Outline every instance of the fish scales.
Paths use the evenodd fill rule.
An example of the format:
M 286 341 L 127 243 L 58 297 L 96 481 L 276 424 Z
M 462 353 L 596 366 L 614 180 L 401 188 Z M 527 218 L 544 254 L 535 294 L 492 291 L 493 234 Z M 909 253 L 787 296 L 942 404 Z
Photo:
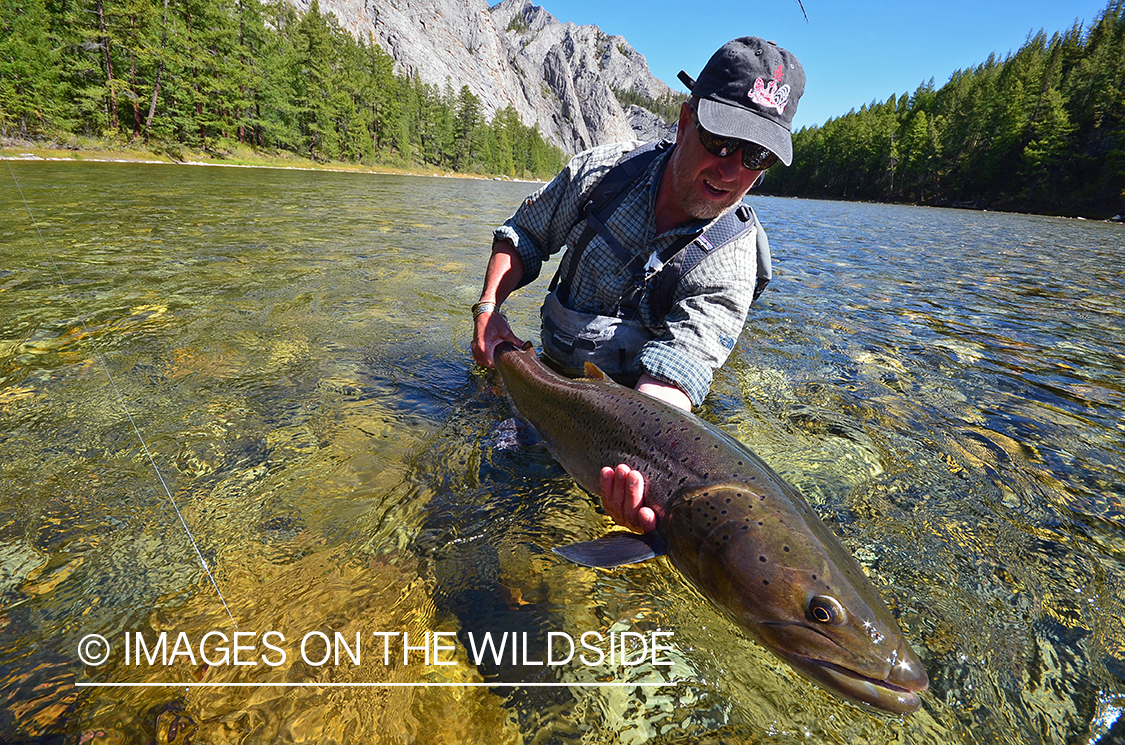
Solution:
M 701 592 L 758 641 L 811 680 L 852 701 L 894 714 L 916 710 L 928 682 L 924 669 L 891 614 L 856 561 L 793 487 L 735 438 L 691 414 L 636 391 L 617 385 L 590 365 L 585 379 L 570 380 L 545 367 L 530 349 L 503 343 L 495 349 L 496 368 L 518 412 L 533 424 L 556 459 L 585 490 L 598 494 L 602 466 L 624 463 L 645 475 L 646 501 L 658 513 L 657 540 L 618 532 L 557 551 L 570 559 L 593 566 L 611 566 L 652 557 L 658 547 L 665 549 L 673 565 Z

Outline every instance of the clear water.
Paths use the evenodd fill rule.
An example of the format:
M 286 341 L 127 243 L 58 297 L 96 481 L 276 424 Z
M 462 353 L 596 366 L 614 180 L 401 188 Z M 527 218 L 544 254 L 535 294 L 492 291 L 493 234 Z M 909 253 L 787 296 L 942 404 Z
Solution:
M 922 711 L 901 719 L 867 714 L 806 682 L 743 636 L 661 562 L 598 573 L 563 563 L 549 551 L 558 543 L 598 535 L 607 526 L 592 498 L 578 490 L 541 447 L 511 444 L 510 413 L 492 378 L 471 366 L 468 307 L 477 298 L 491 231 L 533 187 L 527 183 L 152 165 L 11 162 L 0 169 L 0 741 L 696 743 L 697 742 L 1110 742 L 1125 702 L 1125 227 L 1025 216 L 761 198 L 755 202 L 776 253 L 774 279 L 701 412 L 740 438 L 798 486 L 870 573 L 922 657 L 932 680 Z M 469 634 L 516 632 L 532 640 L 527 658 L 542 659 L 547 634 L 673 631 L 668 665 L 551 666 L 472 661 Z M 299 659 L 299 640 L 361 635 L 364 656 L 318 665 Z M 545 279 L 522 291 L 507 306 L 517 332 L 533 339 Z M 167 664 L 124 658 L 123 639 L 186 640 Z M 224 634 L 250 646 L 237 664 L 198 649 L 204 634 Z M 126 414 L 127 409 L 221 590 L 227 614 Z M 100 666 L 83 665 L 77 651 L 90 633 L 107 639 L 110 659 Z M 425 633 L 444 632 L 446 665 L 424 664 Z M 550 688 L 499 684 L 645 682 L 646 686 Z M 262 640 L 266 631 L 288 654 L 281 664 Z M 17 179 L 42 233 L 43 243 L 16 190 Z

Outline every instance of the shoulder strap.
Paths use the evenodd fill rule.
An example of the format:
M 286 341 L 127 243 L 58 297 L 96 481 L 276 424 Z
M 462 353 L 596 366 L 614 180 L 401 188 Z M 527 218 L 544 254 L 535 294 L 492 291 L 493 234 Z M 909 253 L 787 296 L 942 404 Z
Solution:
M 586 224 L 576 244 L 572 246 L 567 275 L 560 282 L 561 263 L 548 289 L 557 292 L 557 296 L 565 303 L 581 257 L 592 238 L 599 233 L 604 221 L 620 204 L 629 192 L 629 187 L 646 170 L 656 157 L 672 144 L 668 141 L 648 143 L 622 155 L 606 173 L 592 192 L 584 207 Z M 611 248 L 617 252 L 624 251 L 613 240 Z M 608 230 L 604 230 L 605 235 L 609 235 Z M 626 253 L 625 261 L 629 260 Z
M 751 207 L 743 202 L 739 207 L 725 215 L 697 236 L 686 236 L 670 245 L 658 258 L 663 265 L 650 285 L 654 311 L 662 318 L 671 309 L 673 293 L 680 280 L 704 258 L 757 226 L 756 241 L 756 280 L 752 300 L 757 300 L 772 278 L 772 264 L 768 238 Z M 622 155 L 606 173 L 592 192 L 584 208 L 587 223 L 572 249 L 566 278 L 562 278 L 561 264 L 548 287 L 565 303 L 582 254 L 594 236 L 601 233 L 609 246 L 625 262 L 629 261 L 629 253 L 619 245 L 603 222 L 620 204 L 629 192 L 629 187 L 646 170 L 656 157 L 671 145 L 670 140 L 656 143 L 649 143 Z M 620 304 L 634 313 L 645 287 L 641 282 Z
M 772 278 L 772 259 L 768 236 L 755 215 L 755 221 L 758 226 L 756 237 L 756 247 L 757 259 L 756 282 L 752 300 L 756 302 Z
M 744 203 L 725 215 L 709 227 L 683 250 L 670 257 L 659 271 L 653 291 L 652 306 L 654 313 L 662 318 L 671 310 L 673 294 L 680 280 L 706 257 L 757 226 L 756 241 L 756 280 L 752 300 L 757 300 L 772 277 L 772 265 L 767 237 L 750 206 Z
M 591 194 L 585 211 L 608 216 L 617 208 L 628 192 L 627 187 L 649 167 L 656 157 L 670 146 L 672 142 L 666 141 L 650 142 L 622 155 L 606 174 Z

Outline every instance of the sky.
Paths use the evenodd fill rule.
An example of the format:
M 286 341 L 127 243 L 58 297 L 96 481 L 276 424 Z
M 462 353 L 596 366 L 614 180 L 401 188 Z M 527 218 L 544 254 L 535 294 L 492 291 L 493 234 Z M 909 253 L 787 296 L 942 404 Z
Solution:
M 921 2 L 910 0 L 802 0 L 808 23 L 796 0 L 757 1 L 711 0 L 672 3 L 667 0 L 532 0 L 563 22 L 597 25 L 608 34 L 622 36 L 646 58 L 655 76 L 680 92 L 686 90 L 676 77 L 681 68 L 696 78 L 712 54 L 729 39 L 749 35 L 774 40 L 798 56 L 805 70 L 808 84 L 794 120 L 794 129 L 819 124 L 865 104 L 914 91 L 931 77 L 939 89 L 956 70 L 975 67 L 995 52 L 1000 58 L 1019 49 L 1031 34 L 1043 29 L 1048 35 L 1069 29 L 1077 20 L 1088 28 L 1106 7 L 1108 0 L 936 0 Z

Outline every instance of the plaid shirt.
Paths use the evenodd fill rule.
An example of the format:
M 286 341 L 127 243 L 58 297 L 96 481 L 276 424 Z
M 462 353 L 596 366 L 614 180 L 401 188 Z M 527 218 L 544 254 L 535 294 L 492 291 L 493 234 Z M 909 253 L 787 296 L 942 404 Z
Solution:
M 756 273 L 756 233 L 752 230 L 707 256 L 681 278 L 673 294 L 671 308 L 666 317 L 658 317 L 647 294 L 640 304 L 639 319 L 656 337 L 643 346 L 635 362 L 637 369 L 681 388 L 696 406 L 701 403 L 711 387 L 713 371 L 724 363 L 742 330 L 752 299 Z M 571 286 L 567 305 L 575 311 L 614 316 L 619 300 L 652 253 L 662 251 L 684 234 L 697 234 L 714 221 L 696 220 L 656 236 L 654 205 L 658 185 L 672 148 L 655 159 L 610 216 L 601 215 L 612 235 L 636 258 L 626 267 L 599 236 L 595 236 L 584 251 Z M 565 276 L 574 253 L 568 248 L 577 241 L 585 225 L 584 207 L 593 189 L 620 157 L 643 143 L 633 141 L 594 148 L 574 157 L 556 178 L 528 198 L 505 224 L 495 230 L 494 238 L 511 240 L 522 260 L 525 272 L 520 287 L 537 279 L 546 258 L 567 246 L 559 271 Z

